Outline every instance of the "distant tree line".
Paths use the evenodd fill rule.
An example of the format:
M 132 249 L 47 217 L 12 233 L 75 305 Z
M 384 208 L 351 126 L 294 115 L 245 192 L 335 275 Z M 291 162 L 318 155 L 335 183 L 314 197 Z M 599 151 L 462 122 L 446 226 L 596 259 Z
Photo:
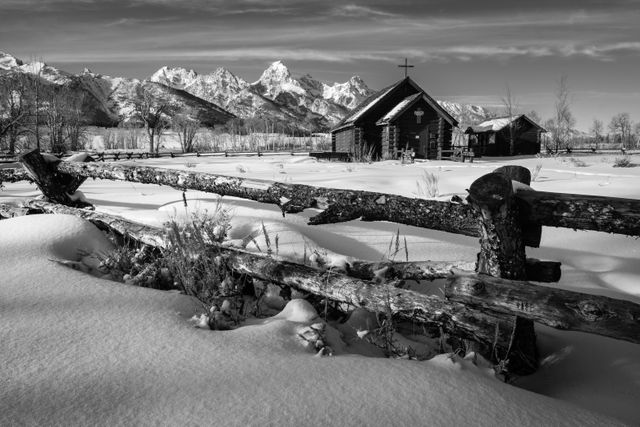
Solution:
M 0 147 L 12 154 L 24 140 L 32 141 L 34 146 L 55 152 L 68 149 L 79 149 L 83 144 L 84 134 L 86 126 L 83 113 L 84 97 L 66 87 L 43 83 L 41 79 L 23 74 L 5 74 L 0 76 Z

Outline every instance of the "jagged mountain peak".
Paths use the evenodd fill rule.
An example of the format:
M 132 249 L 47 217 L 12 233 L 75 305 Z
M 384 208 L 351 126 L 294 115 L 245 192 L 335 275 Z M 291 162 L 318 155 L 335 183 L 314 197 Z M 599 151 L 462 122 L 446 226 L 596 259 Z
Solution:
M 0 51 L 0 69 L 4 69 L 7 70 L 18 67 L 23 65 L 23 61 L 7 53 Z
M 369 88 L 361 77 L 357 75 L 353 75 L 349 80 L 348 83 L 355 89 L 362 94 L 365 94 L 371 92 L 371 89 Z
M 353 109 L 363 100 L 375 92 L 367 86 L 360 76 L 352 76 L 346 83 L 335 83 L 332 85 L 325 84 L 323 90 L 323 97 L 332 101 L 349 109 Z
M 206 77 L 212 78 L 219 81 L 231 81 L 236 82 L 239 86 L 244 87 L 248 86 L 248 83 L 243 79 L 237 76 L 229 70 L 223 67 L 219 67 L 211 74 Z
M 291 80 L 291 74 L 289 70 L 282 61 L 279 60 L 274 62 L 266 69 L 265 69 L 260 78 L 255 84 L 259 84 L 266 85 L 273 84 L 279 82 L 285 82 Z
M 67 82 L 71 75 L 71 74 L 57 69 L 57 68 L 51 66 L 42 61 L 36 60 L 29 62 L 25 62 L 11 55 L 4 52 L 0 52 L 0 68 L 7 70 L 12 70 L 39 76 L 54 83 L 61 84 Z
M 226 68 L 222 67 L 218 67 L 212 74 L 213 76 L 228 77 L 236 77 L 231 71 Z
M 273 62 L 272 62 L 268 68 L 267 67 L 267 71 L 271 70 L 272 71 L 282 72 L 283 73 L 290 74 L 288 69 L 286 65 L 281 60 L 277 60 Z
M 188 70 L 182 67 L 173 67 L 163 66 L 154 73 L 150 78 L 150 81 L 164 83 L 177 88 L 182 89 L 192 83 L 199 75 L 193 70 Z
M 289 98 L 286 102 L 289 103 L 293 101 L 289 96 L 298 97 L 307 95 L 306 91 L 298 80 L 292 78 L 290 70 L 279 60 L 272 63 L 262 74 L 259 80 L 255 82 L 251 85 L 257 93 L 272 100 L 276 100 L 281 94 Z M 280 101 L 285 103 L 284 99 Z

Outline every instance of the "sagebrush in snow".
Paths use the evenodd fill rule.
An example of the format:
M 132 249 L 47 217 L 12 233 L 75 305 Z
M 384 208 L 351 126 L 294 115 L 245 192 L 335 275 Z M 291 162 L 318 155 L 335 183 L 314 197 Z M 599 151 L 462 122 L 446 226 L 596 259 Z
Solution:
M 614 158 L 613 167 L 632 167 L 633 165 L 630 156 L 626 155 Z
M 417 194 L 419 198 L 434 198 L 439 196 L 439 177 L 436 175 L 425 170 L 420 180 L 416 181 L 417 189 Z
M 194 296 L 202 302 L 210 313 L 209 318 L 212 321 L 220 320 L 217 313 L 228 314 L 232 317 L 229 310 L 222 309 L 233 301 L 241 299 L 244 289 L 248 285 L 252 286 L 251 279 L 243 275 L 235 274 L 231 271 L 222 255 L 216 250 L 215 245 L 223 242 L 230 227 L 229 223 L 230 219 L 227 211 L 219 206 L 212 213 L 206 212 L 192 215 L 191 219 L 183 223 L 173 220 L 167 224 L 166 233 L 168 244 L 163 253 L 164 264 L 173 278 L 174 284 L 188 295 Z M 220 329 L 219 325 L 214 325 L 210 322 L 209 326 L 213 329 Z
M 403 245 L 401 245 L 400 240 L 400 229 L 398 228 L 396 232 L 392 237 L 390 241 L 386 256 L 383 256 L 383 259 L 387 259 L 395 262 L 397 256 L 402 252 L 404 253 L 405 257 L 405 261 L 409 262 L 409 255 L 407 241 L 406 236 L 403 236 Z
M 538 179 L 539 175 L 540 172 L 542 168 L 542 164 L 540 163 L 538 163 L 534 168 L 534 169 L 531 175 L 531 181 L 534 182 Z
M 361 163 L 372 163 L 374 159 L 375 155 L 375 146 L 371 145 L 364 143 L 359 145 L 351 156 L 351 161 Z
M 106 253 L 79 253 L 83 261 L 89 258 L 96 260 L 98 264 L 96 270 L 104 278 L 132 285 L 164 290 L 172 289 L 172 281 L 167 269 L 163 267 L 163 263 L 159 251 L 155 250 L 149 246 L 137 246 L 128 242 L 123 242 L 114 236 L 108 236 L 116 243 L 114 249 Z

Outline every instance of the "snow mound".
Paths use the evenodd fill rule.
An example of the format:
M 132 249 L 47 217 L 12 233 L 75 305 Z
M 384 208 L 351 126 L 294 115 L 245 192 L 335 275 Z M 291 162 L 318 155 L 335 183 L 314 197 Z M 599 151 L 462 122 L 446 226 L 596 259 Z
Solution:
M 298 322 L 303 323 L 312 322 L 318 320 L 318 314 L 311 304 L 307 301 L 303 299 L 294 299 L 289 302 L 280 313 L 273 317 L 275 319 L 284 319 L 293 322 Z

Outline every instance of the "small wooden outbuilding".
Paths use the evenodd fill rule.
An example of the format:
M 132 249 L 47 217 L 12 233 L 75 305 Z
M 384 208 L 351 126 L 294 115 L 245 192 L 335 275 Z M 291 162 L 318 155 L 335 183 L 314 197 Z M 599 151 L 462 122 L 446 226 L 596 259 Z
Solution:
M 530 119 L 525 114 L 515 116 L 495 118 L 467 128 L 465 132 L 468 136 L 468 146 L 476 155 L 483 156 L 503 156 L 529 154 L 536 154 L 540 152 L 541 140 L 541 136 L 546 130 Z M 513 153 L 510 146 L 513 138 Z
M 372 150 L 374 156 L 396 158 L 402 149 L 413 149 L 417 158 L 441 159 L 443 151 L 451 150 L 452 130 L 458 123 L 453 117 L 409 77 L 405 78 L 367 98 L 359 105 L 331 131 L 332 143 L 332 151 L 339 153 L 355 153 Z

